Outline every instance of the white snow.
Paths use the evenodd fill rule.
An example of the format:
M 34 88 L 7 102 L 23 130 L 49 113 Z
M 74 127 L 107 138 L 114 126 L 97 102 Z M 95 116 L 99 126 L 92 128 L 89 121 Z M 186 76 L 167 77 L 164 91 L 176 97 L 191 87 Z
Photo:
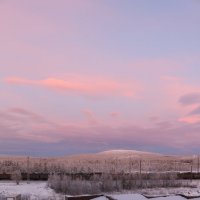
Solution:
M 19 194 L 26 195 L 30 195 L 31 199 L 37 199 L 38 197 L 42 198 L 55 197 L 56 200 L 57 198 L 57 196 L 53 190 L 48 187 L 47 186 L 47 182 L 31 182 L 28 184 L 24 181 L 22 182 L 18 185 L 15 183 L 11 181 L 0 181 L 0 194 L 3 195 L 14 195 Z
M 138 194 L 117 194 L 115 195 L 107 195 L 110 197 L 114 199 L 115 200 L 148 200 L 147 198 L 142 195 Z M 172 196 L 165 197 L 161 197 L 153 198 L 153 200 L 186 200 L 186 198 L 180 196 L 176 196 L 172 195 Z M 99 198 L 95 198 L 94 200 L 109 200 L 105 197 L 97 197 Z M 200 198 L 194 198 L 196 199 L 192 199 L 195 200 L 200 200 Z
M 158 153 L 148 152 L 143 151 L 131 150 L 117 149 L 119 150 L 110 150 L 97 153 L 97 155 L 100 154 L 137 154 L 142 155 L 146 154 L 153 155 L 160 155 L 160 156 L 162 155 Z
M 145 197 L 139 194 L 120 194 L 118 195 L 108 195 L 110 196 L 114 199 L 119 200 L 135 200 L 133 199 L 140 200 L 147 200 Z
M 178 196 L 170 196 L 168 197 L 162 197 L 156 198 L 153 200 L 187 200 L 185 198 Z
M 137 194 L 121 194 L 117 195 L 108 195 L 111 197 L 116 200 L 148 200 L 148 199 L 141 195 Z M 161 197 L 153 198 L 153 200 L 186 200 L 186 198 L 179 196 L 169 196 L 167 197 Z M 196 198 L 193 200 L 200 200 L 200 198 Z
M 55 200 L 62 199 L 63 199 L 62 195 L 57 194 L 51 189 L 47 186 L 47 182 L 35 181 L 31 181 L 30 184 L 27 184 L 26 181 L 20 182 L 20 184 L 18 185 L 12 181 L 0 181 L 0 194 L 3 195 L 14 195 L 19 194 L 26 195 L 30 195 L 31 199 L 32 200 L 34 200 L 38 198 L 48 198 L 50 197 Z M 156 188 L 158 189 L 154 189 L 146 190 L 146 194 L 157 196 L 160 196 L 171 195 L 167 197 L 160 197 L 152 198 L 155 200 L 187 200 L 183 197 L 174 195 L 175 194 L 183 194 L 193 196 L 199 196 L 200 192 L 199 188 L 188 188 L 166 189 Z M 139 193 L 139 191 L 133 193 L 119 194 L 108 194 L 108 197 L 109 196 L 116 200 L 147 200 L 147 198 L 140 194 Z M 95 200 L 108 200 L 106 197 L 102 196 L 103 197 L 95 198 Z M 195 198 L 195 200 L 200 200 L 200 198 Z M 143 193 L 141 190 L 140 192 Z
M 100 197 L 98 197 L 92 200 L 109 200 L 104 196 Z

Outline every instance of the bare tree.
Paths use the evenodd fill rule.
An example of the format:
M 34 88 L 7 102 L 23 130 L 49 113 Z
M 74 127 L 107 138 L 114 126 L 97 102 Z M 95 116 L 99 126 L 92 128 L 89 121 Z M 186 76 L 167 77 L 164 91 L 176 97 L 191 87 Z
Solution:
M 11 179 L 15 181 L 18 186 L 19 184 L 21 179 L 22 179 L 20 170 L 16 170 L 12 173 L 11 178 Z

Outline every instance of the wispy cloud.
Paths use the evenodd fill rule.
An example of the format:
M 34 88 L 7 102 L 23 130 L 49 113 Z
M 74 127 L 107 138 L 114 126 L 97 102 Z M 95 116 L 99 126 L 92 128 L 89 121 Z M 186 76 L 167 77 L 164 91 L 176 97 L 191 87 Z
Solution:
M 184 122 L 190 124 L 195 124 L 200 122 L 200 117 L 198 116 L 186 116 L 179 119 L 180 122 Z
M 0 112 L 0 119 L 1 117 L 0 128 L 4 134 L 0 134 L 1 141 L 7 142 L 12 140 L 16 140 L 16 145 L 20 145 L 23 142 L 41 145 L 38 148 L 42 149 L 42 143 L 46 146 L 51 144 L 55 149 L 63 147 L 77 145 L 77 151 L 85 148 L 86 152 L 90 147 L 94 151 L 99 149 L 106 148 L 128 147 L 136 148 L 140 144 L 141 146 L 152 147 L 152 146 L 170 148 L 176 149 L 183 152 L 185 147 L 192 148 L 199 146 L 200 139 L 198 134 L 200 130 L 200 121 L 193 118 L 184 119 L 177 121 L 162 121 L 154 123 L 151 128 L 144 128 L 140 126 L 129 125 L 125 126 L 122 122 L 114 127 L 104 122 L 100 123 L 95 123 L 95 126 L 88 125 L 87 121 L 84 123 L 64 124 L 54 123 L 47 120 L 40 121 L 34 116 L 40 116 L 40 115 L 21 108 L 13 108 Z M 88 120 L 93 120 L 97 118 L 90 109 L 81 111 L 85 114 Z M 20 116 L 25 114 L 26 118 Z M 18 146 L 18 150 L 22 147 Z M 21 149 L 21 151 L 25 151 L 25 149 Z
M 200 115 L 200 106 L 199 106 L 193 110 L 188 114 L 190 115 Z
M 183 105 L 187 106 L 188 105 L 199 104 L 200 102 L 200 93 L 188 93 L 190 94 L 186 94 L 180 97 L 179 102 Z
M 58 140 L 54 134 L 53 133 L 56 127 L 57 127 L 56 124 L 46 119 L 42 116 L 33 112 L 27 110 L 22 108 L 10 108 L 12 109 L 5 110 L 1 110 L 0 113 L 0 117 L 1 121 L 0 124 L 0 128 L 2 131 L 0 134 L 1 139 L 11 138 L 14 139 L 24 139 L 33 141 L 52 142 L 57 142 Z
M 120 81 L 110 78 L 104 78 L 92 76 L 90 77 L 86 76 L 74 75 L 75 76 L 70 76 L 65 79 L 56 78 L 52 78 L 50 77 L 45 79 L 39 80 L 35 80 L 27 79 L 19 77 L 8 77 L 4 78 L 4 82 L 10 84 L 15 85 L 19 85 L 34 86 L 43 87 L 62 92 L 66 92 L 70 94 L 82 95 L 89 96 L 122 96 L 132 98 L 137 97 L 140 90 L 141 90 L 142 86 L 136 82 L 132 82 Z

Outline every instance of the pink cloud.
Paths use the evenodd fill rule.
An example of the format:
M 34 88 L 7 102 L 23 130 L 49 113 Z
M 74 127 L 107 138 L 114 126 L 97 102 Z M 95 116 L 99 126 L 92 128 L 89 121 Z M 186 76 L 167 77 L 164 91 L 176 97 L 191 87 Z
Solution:
M 118 112 L 111 112 L 110 115 L 115 118 L 119 116 L 121 114 Z
M 16 107 L 12 108 L 11 108 L 7 110 L 8 112 L 9 113 L 13 115 L 18 115 L 20 118 L 20 116 L 24 117 L 28 117 L 34 119 L 32 120 L 37 120 L 37 121 L 42 123 L 45 122 L 44 116 L 43 118 L 42 116 L 37 114 L 33 112 L 28 111 L 28 110 Z
M 186 106 L 191 105 L 195 105 L 200 104 L 200 93 L 188 93 L 190 94 L 186 94 L 180 97 L 179 101 L 181 104 Z
M 7 77 L 9 78 L 5 78 L 4 81 L 7 83 L 12 84 L 27 85 L 34 85 L 39 83 L 36 81 L 31 80 L 23 78 L 17 77 Z
M 0 111 L 0 127 L 3 134 L 0 133 L 0 137 L 2 141 L 12 139 L 17 140 L 43 143 L 58 144 L 65 145 L 65 143 L 72 145 L 78 144 L 81 146 L 88 145 L 88 143 L 96 144 L 96 147 L 102 147 L 102 144 L 106 144 L 108 148 L 122 145 L 131 147 L 133 148 L 139 144 L 142 146 L 147 146 L 151 147 L 156 146 L 154 145 L 168 148 L 183 149 L 186 147 L 194 147 L 199 146 L 199 132 L 200 128 L 198 123 L 183 123 L 184 119 L 180 120 L 180 122 L 171 121 L 167 121 L 156 124 L 150 128 L 144 128 L 137 126 L 130 125 L 126 126 L 120 123 L 116 126 L 113 127 L 105 123 L 99 123 L 94 126 L 88 125 L 86 122 L 82 123 L 66 124 L 52 123 L 47 120 L 39 121 L 31 116 L 34 115 L 40 116 L 39 114 L 20 108 L 14 108 L 4 111 Z M 91 110 L 85 109 L 82 112 L 88 120 L 96 120 L 97 118 Z M 21 115 L 25 115 L 26 117 L 22 119 Z
M 193 124 L 198 123 L 200 122 L 200 118 L 197 116 L 192 116 L 198 114 L 198 105 L 200 104 L 200 100 L 199 96 L 200 92 L 200 87 L 197 85 L 189 83 L 185 78 L 179 77 L 169 76 L 165 76 L 160 79 L 163 81 L 162 87 L 163 87 L 162 91 L 162 95 L 165 96 L 162 103 L 164 107 L 171 111 L 171 113 L 174 113 L 174 121 L 176 118 L 178 122 L 181 122 L 187 124 Z
M 188 83 L 184 78 L 180 77 L 167 76 L 163 76 L 162 78 L 161 76 L 162 84 L 162 89 L 161 91 L 163 96 L 165 96 L 165 98 L 163 100 L 163 104 L 165 104 L 168 109 L 169 109 L 176 113 L 180 116 L 184 116 L 196 107 L 198 103 L 192 99 L 193 97 L 188 96 L 188 94 L 195 94 L 200 92 L 200 88 L 199 86 Z M 193 103 L 188 103 L 186 102 L 191 101 L 193 100 Z M 186 105 L 187 104 L 187 106 L 183 106 Z
M 90 77 L 83 76 L 77 75 L 79 76 L 72 76 L 65 78 L 67 79 L 54 78 L 50 78 L 39 80 L 33 80 L 17 77 L 8 77 L 4 79 L 4 82 L 15 85 L 27 85 L 38 86 L 48 88 L 54 90 L 63 92 L 67 92 L 81 95 L 92 96 L 121 96 L 133 98 L 131 97 L 137 97 L 137 96 L 140 91 L 142 87 L 138 83 L 134 82 L 119 81 L 117 80 L 107 78 L 93 77 L 94 76 Z
M 179 119 L 180 122 L 184 122 L 187 123 L 192 124 L 200 122 L 200 116 L 185 116 L 187 117 L 183 117 Z
M 11 109 L 0 111 L 0 127 L 2 131 L 0 134 L 0 138 L 3 139 L 15 139 L 28 140 L 41 142 L 50 143 L 55 143 L 61 140 L 61 138 L 59 138 L 54 134 L 57 129 L 57 126 L 43 117 L 38 114 L 25 109 L 19 108 L 11 108 Z

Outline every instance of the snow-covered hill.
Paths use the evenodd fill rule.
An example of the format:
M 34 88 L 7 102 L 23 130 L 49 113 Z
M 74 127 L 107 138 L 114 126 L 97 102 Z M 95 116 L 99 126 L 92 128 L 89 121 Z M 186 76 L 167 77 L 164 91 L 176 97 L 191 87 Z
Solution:
M 148 152 L 141 151 L 131 150 L 125 150 L 119 149 L 121 150 L 114 150 L 104 151 L 96 154 L 96 156 L 103 156 L 116 157 L 116 156 L 121 158 L 125 157 L 124 158 L 132 157 L 130 158 L 142 158 L 146 157 L 150 158 L 155 157 L 160 157 L 164 155 L 156 153 Z

